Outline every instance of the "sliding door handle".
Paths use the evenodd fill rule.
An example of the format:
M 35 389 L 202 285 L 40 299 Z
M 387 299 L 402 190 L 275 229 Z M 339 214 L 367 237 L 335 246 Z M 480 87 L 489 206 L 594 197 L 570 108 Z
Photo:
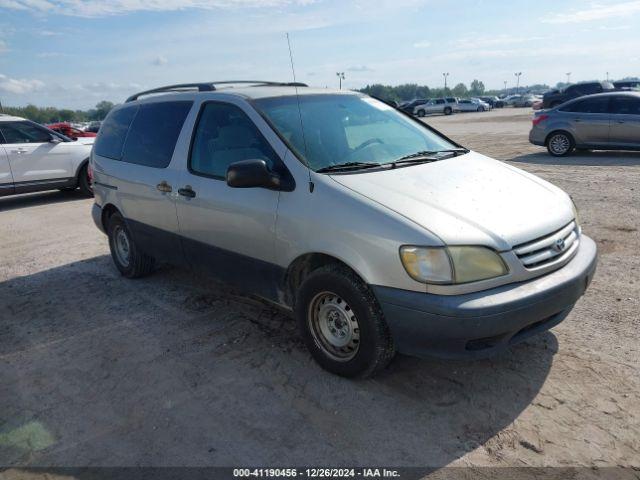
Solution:
M 167 183 L 167 181 L 163 180 L 157 185 L 156 186 L 157 190 L 164 193 L 168 193 L 172 192 L 172 186 Z
M 189 184 L 184 187 L 179 189 L 178 190 L 179 195 L 190 198 L 192 198 L 196 197 L 196 193 Z

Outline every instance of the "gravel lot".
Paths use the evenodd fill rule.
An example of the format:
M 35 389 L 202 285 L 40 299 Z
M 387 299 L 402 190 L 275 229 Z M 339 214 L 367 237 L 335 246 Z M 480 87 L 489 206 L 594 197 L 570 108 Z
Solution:
M 522 109 L 507 110 L 425 118 L 427 122 L 464 145 L 537 174 L 571 193 L 579 207 L 584 231 L 598 242 L 601 260 L 591 287 L 564 323 L 498 357 L 481 361 L 439 361 L 399 357 L 385 373 L 370 381 L 348 381 L 323 372 L 305 350 L 290 319 L 267 306 L 184 270 L 165 267 L 146 279 L 132 281 L 120 278 L 110 260 L 106 238 L 91 224 L 90 201 L 75 194 L 54 192 L 0 199 L 0 466 L 268 465 L 523 466 L 640 466 L 640 274 L 640 153 L 585 153 L 559 160 L 527 142 L 531 113 Z

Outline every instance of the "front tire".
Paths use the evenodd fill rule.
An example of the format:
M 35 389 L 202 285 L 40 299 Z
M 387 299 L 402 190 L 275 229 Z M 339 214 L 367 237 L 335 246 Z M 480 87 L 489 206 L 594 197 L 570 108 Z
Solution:
M 426 113 L 425 110 L 422 109 L 418 110 L 417 115 L 417 116 L 421 118 L 424 117 L 425 117 Z
M 295 311 L 299 327 L 304 340 L 314 359 L 327 371 L 348 378 L 358 377 L 363 378 L 372 376 L 388 365 L 395 353 L 395 347 L 381 308 L 371 290 L 349 269 L 336 265 L 329 265 L 315 270 L 304 280 L 297 293 Z
M 547 139 L 547 150 L 552 156 L 561 157 L 569 155 L 575 149 L 575 142 L 572 136 L 567 132 L 559 131 L 557 132 L 553 132 Z
M 140 251 L 135 243 L 131 234 L 122 216 L 118 213 L 114 213 L 109 219 L 107 232 L 109 241 L 109 245 L 113 261 L 120 272 L 124 277 L 132 279 L 142 277 L 149 274 L 153 271 L 154 263 L 154 259 Z
M 93 191 L 91 183 L 89 178 L 88 171 L 88 164 L 85 164 L 81 169 L 78 175 L 78 187 L 81 193 L 86 196 L 93 197 Z

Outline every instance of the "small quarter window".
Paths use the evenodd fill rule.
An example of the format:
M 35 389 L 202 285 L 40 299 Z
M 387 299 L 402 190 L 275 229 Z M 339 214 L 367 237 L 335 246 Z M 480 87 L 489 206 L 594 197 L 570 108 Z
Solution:
M 124 107 L 110 112 L 102 124 L 94 145 L 95 153 L 100 156 L 110 158 L 116 160 L 120 160 L 122 156 L 122 152 L 127 133 L 138 109 L 137 104 L 132 106 Z

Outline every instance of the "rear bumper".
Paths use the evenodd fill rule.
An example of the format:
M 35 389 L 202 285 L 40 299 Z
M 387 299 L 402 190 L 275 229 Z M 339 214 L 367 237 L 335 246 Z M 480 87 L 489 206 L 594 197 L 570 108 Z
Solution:
M 93 220 L 95 224 L 99 230 L 106 234 L 105 228 L 104 227 L 102 223 L 102 208 L 98 205 L 94 203 L 92 207 L 91 213 Z
M 542 129 L 534 127 L 530 130 L 529 137 L 529 142 L 535 145 L 541 146 L 545 146 L 546 135 L 546 131 Z
M 583 234 L 578 252 L 570 262 L 559 270 L 530 281 L 507 285 L 484 291 L 461 295 L 445 296 L 374 286 L 374 292 L 379 301 L 399 352 L 416 356 L 434 356 L 448 358 L 483 357 L 497 353 L 536 334 L 547 330 L 560 323 L 569 313 L 578 299 L 583 295 L 595 272 L 597 261 L 596 244 Z

